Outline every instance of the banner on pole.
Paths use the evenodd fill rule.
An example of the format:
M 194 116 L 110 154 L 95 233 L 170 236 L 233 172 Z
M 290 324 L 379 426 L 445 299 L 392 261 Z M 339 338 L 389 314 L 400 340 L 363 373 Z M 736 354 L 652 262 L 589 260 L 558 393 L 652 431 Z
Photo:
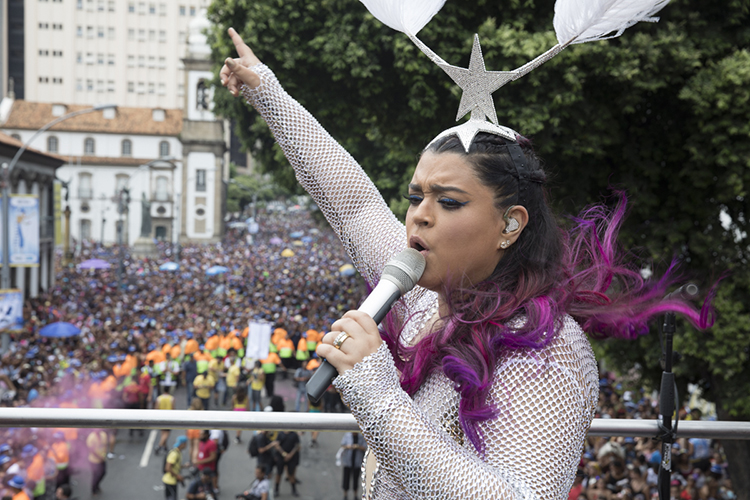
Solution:
M 245 358 L 250 358 L 260 360 L 267 358 L 269 354 L 269 349 L 272 330 L 272 324 L 264 322 L 249 322 L 249 332 L 247 338 L 247 342 Z
M 39 200 L 38 195 L 30 195 L 12 194 L 9 200 L 9 215 L 10 255 L 9 259 L 11 267 L 38 267 L 40 260 L 40 223 Z M 0 209 L 0 235 L 2 235 L 4 219 Z M 2 248 L 0 244 L 0 267 L 2 262 Z
M 15 289 L 0 290 L 0 331 L 5 332 L 21 331 L 24 327 L 23 312 L 23 295 L 21 290 Z

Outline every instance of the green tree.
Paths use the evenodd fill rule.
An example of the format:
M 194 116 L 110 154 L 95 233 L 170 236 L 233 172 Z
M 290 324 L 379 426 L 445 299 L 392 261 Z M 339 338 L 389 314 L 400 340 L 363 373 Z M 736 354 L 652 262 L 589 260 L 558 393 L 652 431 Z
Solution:
M 684 357 L 675 369 L 682 383 L 698 382 L 718 404 L 721 419 L 750 420 L 750 319 L 747 305 L 750 274 L 747 269 L 747 189 L 750 179 L 750 0 L 681 0 L 666 6 L 658 24 L 639 24 L 615 40 L 573 46 L 537 70 L 494 94 L 500 122 L 532 138 L 550 174 L 552 197 L 560 213 L 576 213 L 586 204 L 598 202 L 611 186 L 628 191 L 632 201 L 629 217 L 622 230 L 621 243 L 660 273 L 675 255 L 686 275 L 707 287 L 723 272 L 729 272 L 716 297 L 717 324 L 706 333 L 684 326 L 676 337 L 675 347 Z M 225 0 L 212 3 L 209 13 L 217 29 L 210 38 L 218 66 L 233 50 L 224 29 L 233 25 L 277 75 L 289 93 L 301 102 L 363 166 L 395 210 L 404 212 L 399 197 L 413 171 L 420 149 L 442 130 L 452 125 L 460 94 L 451 81 L 403 36 L 378 23 L 359 3 L 348 0 Z M 467 67 L 473 32 L 479 33 L 488 69 L 507 70 L 520 66 L 556 43 L 551 24 L 555 5 L 551 0 L 490 2 L 453 0 L 420 32 L 420 38 L 446 61 Z M 243 103 L 220 89 L 217 93 L 217 110 L 241 123 L 245 143 L 279 182 L 291 185 L 294 177 L 261 119 Z M 633 342 L 602 341 L 601 349 L 609 361 L 623 368 L 637 362 L 644 366 L 643 379 L 658 387 L 658 337 L 655 333 Z M 739 498 L 750 499 L 750 442 L 725 442 Z

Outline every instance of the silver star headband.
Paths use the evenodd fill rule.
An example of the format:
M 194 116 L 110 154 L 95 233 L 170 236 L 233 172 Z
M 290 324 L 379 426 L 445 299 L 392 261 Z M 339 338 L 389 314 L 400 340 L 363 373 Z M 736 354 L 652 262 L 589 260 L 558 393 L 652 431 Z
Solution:
M 618 37 L 629 27 L 641 21 L 654 22 L 659 19 L 652 16 L 666 5 L 669 0 L 557 0 L 555 7 L 554 28 L 559 43 L 530 62 L 512 71 L 486 71 L 478 38 L 476 34 L 468 68 L 461 68 L 447 63 L 415 36 L 442 7 L 446 0 L 360 0 L 378 20 L 390 27 L 407 35 L 417 47 L 450 76 L 463 92 L 457 116 L 457 121 L 471 112 L 470 119 L 465 123 L 442 132 L 431 143 L 449 135 L 456 135 L 467 152 L 477 132 L 488 132 L 515 142 L 517 134 L 512 129 L 499 125 L 492 94 L 502 86 L 525 75 L 556 55 L 569 45 Z

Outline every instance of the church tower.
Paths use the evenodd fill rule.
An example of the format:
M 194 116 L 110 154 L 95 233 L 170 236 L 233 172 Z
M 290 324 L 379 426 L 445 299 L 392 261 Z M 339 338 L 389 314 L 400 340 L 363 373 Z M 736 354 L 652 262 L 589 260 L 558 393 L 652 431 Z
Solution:
M 228 170 L 223 163 L 226 149 L 224 123 L 213 115 L 213 90 L 210 85 L 213 76 L 210 57 L 211 53 L 204 31 L 210 27 L 205 8 L 201 9 L 196 17 L 190 22 L 186 57 L 183 59 L 185 79 L 185 98 L 183 126 L 181 136 L 183 157 L 181 214 L 180 241 L 198 241 L 211 242 L 220 241 L 224 231 L 224 211 Z

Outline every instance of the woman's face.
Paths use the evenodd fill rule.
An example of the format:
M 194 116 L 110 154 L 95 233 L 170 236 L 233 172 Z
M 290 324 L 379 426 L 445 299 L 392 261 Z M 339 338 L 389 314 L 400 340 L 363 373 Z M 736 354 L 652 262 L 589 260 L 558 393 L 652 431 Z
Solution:
M 505 239 L 502 234 L 505 224 L 495 202 L 493 190 L 483 184 L 476 175 L 473 168 L 464 157 L 454 153 L 437 153 L 425 152 L 418 164 L 408 190 L 410 205 L 406 217 L 408 247 L 418 249 L 426 258 L 426 269 L 418 285 L 439 292 L 449 278 L 455 286 L 458 279 L 463 287 L 475 284 L 490 276 L 502 256 L 501 242 Z

